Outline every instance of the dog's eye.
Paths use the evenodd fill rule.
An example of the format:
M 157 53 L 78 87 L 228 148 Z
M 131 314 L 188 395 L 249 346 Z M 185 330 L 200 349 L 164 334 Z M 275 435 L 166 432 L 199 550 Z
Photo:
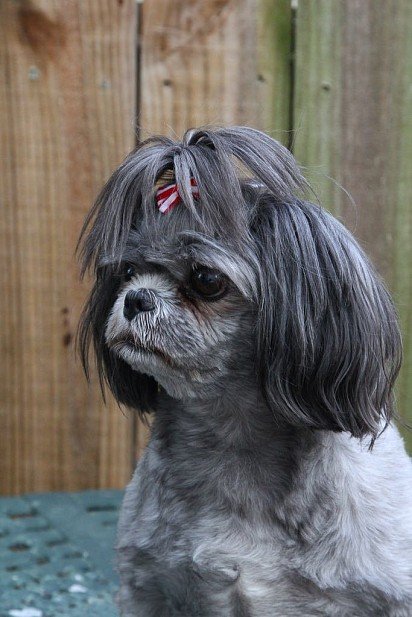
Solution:
M 130 281 L 136 273 L 135 267 L 131 264 L 128 263 L 124 265 L 123 274 L 125 281 Z
M 227 278 L 219 271 L 204 267 L 198 266 L 192 270 L 189 281 L 189 287 L 198 295 L 207 300 L 216 300 L 221 298 L 226 293 L 228 285 Z

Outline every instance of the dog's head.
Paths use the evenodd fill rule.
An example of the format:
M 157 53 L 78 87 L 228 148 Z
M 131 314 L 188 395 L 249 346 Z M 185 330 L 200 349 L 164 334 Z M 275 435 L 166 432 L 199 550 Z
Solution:
M 386 289 L 351 234 L 325 210 L 302 199 L 305 182 L 290 152 L 258 130 L 239 128 L 189 130 L 180 144 L 162 137 L 147 140 L 131 153 L 108 181 L 86 221 L 82 236 L 83 266 L 95 272 L 95 283 L 80 323 L 80 344 L 86 371 L 89 345 L 93 342 L 102 384 L 106 380 L 118 401 L 144 412 L 155 408 L 158 387 L 177 399 L 219 397 L 229 380 L 241 379 L 260 388 L 276 420 L 293 425 L 350 432 L 353 436 L 376 435 L 383 419 L 389 421 L 392 411 L 391 390 L 400 365 L 400 339 L 394 308 Z M 164 197 L 174 192 L 174 207 L 164 213 Z

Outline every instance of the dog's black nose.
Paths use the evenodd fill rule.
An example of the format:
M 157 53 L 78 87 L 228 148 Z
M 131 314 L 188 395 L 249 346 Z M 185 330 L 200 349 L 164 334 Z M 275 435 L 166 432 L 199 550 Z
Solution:
M 144 312 L 153 310 L 156 307 L 154 293 L 150 290 L 143 288 L 130 291 L 125 296 L 123 312 L 125 318 L 130 321 L 140 312 Z

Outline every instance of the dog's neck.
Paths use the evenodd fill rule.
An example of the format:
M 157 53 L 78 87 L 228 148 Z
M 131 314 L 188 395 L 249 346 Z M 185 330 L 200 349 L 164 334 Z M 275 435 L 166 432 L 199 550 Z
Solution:
M 240 510 L 247 504 L 253 504 L 253 510 L 273 510 L 274 504 L 280 503 L 289 492 L 300 469 L 302 459 L 313 450 L 318 439 L 317 435 L 309 430 L 302 430 L 279 424 L 265 403 L 262 393 L 258 386 L 252 387 L 251 379 L 239 374 L 239 378 L 228 383 L 218 396 L 210 399 L 177 401 L 165 395 L 161 401 L 153 427 L 152 438 L 162 454 L 168 458 L 168 465 L 177 480 L 185 485 L 192 484 L 194 493 L 204 496 L 209 492 L 222 501 L 226 500 L 229 508 Z

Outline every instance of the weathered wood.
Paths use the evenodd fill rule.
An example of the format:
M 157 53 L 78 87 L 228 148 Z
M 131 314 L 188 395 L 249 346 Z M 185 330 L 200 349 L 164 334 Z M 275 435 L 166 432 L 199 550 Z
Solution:
M 136 1 L 82 0 L 3 0 L 0 4 L 0 65 L 6 77 L 6 87 L 0 88 L 0 162 L 0 196 L 4 215 L 1 220 L 2 293 L 0 299 L 2 364 L 1 371 L 0 491 L 5 494 L 33 491 L 82 489 L 88 487 L 122 486 L 129 477 L 132 447 L 132 434 L 130 424 L 111 400 L 104 408 L 95 378 L 89 389 L 74 357 L 73 340 L 80 311 L 89 285 L 80 286 L 74 250 L 83 218 L 103 181 L 131 148 L 134 142 Z
M 287 143 L 289 122 L 291 20 L 290 2 L 286 0 L 241 0 L 237 2 L 226 0 L 150 0 L 142 5 L 141 108 L 139 118 L 142 136 L 158 132 L 180 136 L 188 127 L 206 124 L 247 124 L 270 132 Z
M 411 232 L 412 228 L 412 184 L 411 180 L 412 158 L 412 3 L 408 0 L 299 0 L 296 36 L 295 106 L 295 153 L 299 161 L 306 166 L 325 206 L 329 208 L 351 228 L 375 263 L 394 294 L 401 320 L 405 346 L 405 359 L 398 385 L 398 407 L 403 417 L 412 419 L 412 282 L 411 274 L 412 260 Z M 354 205 L 339 185 L 348 190 L 354 201 Z M 412 447 L 411 433 L 404 433 Z M 326 177 L 335 178 L 338 185 Z

